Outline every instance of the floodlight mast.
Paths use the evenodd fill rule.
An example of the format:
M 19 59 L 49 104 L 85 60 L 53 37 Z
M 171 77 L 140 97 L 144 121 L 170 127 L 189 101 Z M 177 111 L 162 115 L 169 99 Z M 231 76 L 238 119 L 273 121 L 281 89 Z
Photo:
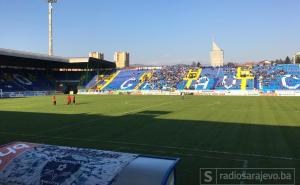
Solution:
M 56 3 L 58 1 L 56 0 L 47 0 L 48 2 L 48 55 L 51 56 L 53 55 L 53 37 L 52 20 L 53 8 L 52 4 Z

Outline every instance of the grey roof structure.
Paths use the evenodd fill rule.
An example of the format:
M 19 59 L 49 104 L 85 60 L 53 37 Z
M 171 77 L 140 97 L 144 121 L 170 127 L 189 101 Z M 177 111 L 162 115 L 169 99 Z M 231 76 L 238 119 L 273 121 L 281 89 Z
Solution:
M 9 49 L 0 48 L 0 55 L 12 56 L 17 57 L 28 58 L 32 59 L 45 60 L 68 63 L 69 61 L 69 59 L 64 57 L 52 56 L 50 56 L 45 54 L 41 54 L 29 52 L 15 50 Z
M 83 69 L 88 68 L 95 68 L 99 69 L 110 68 L 115 68 L 116 64 L 113 62 L 108 61 L 90 57 L 74 58 L 70 58 L 55 56 L 49 56 L 45 54 L 41 54 L 21 51 L 0 48 L 0 65 L 7 66 L 28 67 L 45 68 L 49 69 L 54 68 L 79 68 Z

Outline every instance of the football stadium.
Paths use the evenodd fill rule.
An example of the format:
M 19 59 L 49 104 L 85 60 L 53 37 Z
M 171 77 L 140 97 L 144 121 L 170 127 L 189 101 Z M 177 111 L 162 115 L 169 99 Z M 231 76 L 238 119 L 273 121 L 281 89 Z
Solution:
M 52 55 L 52 25 L 49 26 L 49 54 L 45 54 L 0 48 L 0 184 L 21 185 L 95 184 L 106 185 L 176 185 L 224 184 L 299 184 L 300 172 L 300 59 L 297 55 L 288 63 L 278 63 L 267 61 L 261 61 L 254 64 L 242 64 L 228 65 L 224 64 L 224 51 L 213 41 L 210 55 L 211 63 L 207 65 L 172 64 L 168 65 L 130 65 L 128 52 L 116 52 L 114 61 L 105 60 L 101 52 L 90 52 L 88 57 L 65 57 Z M 52 6 L 56 1 L 49 0 L 49 15 L 52 15 Z M 224 177 L 225 169 L 229 176 Z M 261 176 L 264 173 L 272 176 Z

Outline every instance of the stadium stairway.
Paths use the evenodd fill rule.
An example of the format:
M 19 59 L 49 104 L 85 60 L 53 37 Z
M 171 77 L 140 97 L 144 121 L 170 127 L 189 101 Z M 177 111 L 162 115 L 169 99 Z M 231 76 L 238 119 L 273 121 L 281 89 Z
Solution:
M 102 85 L 97 86 L 98 91 L 99 90 L 102 90 L 107 86 L 117 77 L 120 72 L 121 71 L 118 71 L 112 74 L 106 79 L 104 79 L 104 82 L 106 82 Z
M 241 90 L 246 90 L 247 84 L 247 79 L 246 78 L 242 78 L 241 85 Z
M 243 69 L 240 67 L 238 67 L 237 70 L 236 78 L 237 80 L 241 80 L 241 90 L 247 90 L 247 83 L 249 79 L 250 82 L 250 79 L 252 83 L 254 79 L 254 75 L 251 72 L 252 68 L 251 67 L 244 69 Z
M 141 87 L 142 83 L 143 85 L 146 79 L 150 79 L 152 76 L 152 72 L 146 72 L 140 77 L 138 85 L 133 89 L 135 90 L 137 90 Z
M 193 81 L 198 79 L 200 76 L 202 69 L 203 68 L 200 68 L 198 69 L 195 71 L 194 72 L 191 68 L 189 71 L 187 75 L 183 80 L 187 81 L 186 86 L 185 84 L 185 89 L 189 89 Z

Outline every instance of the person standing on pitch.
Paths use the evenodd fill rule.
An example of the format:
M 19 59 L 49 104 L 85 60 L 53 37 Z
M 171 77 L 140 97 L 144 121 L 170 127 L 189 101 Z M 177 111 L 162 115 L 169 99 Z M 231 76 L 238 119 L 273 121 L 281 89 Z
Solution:
M 72 97 L 72 101 L 74 105 L 76 103 L 75 96 L 74 94 Z
M 52 96 L 52 101 L 53 105 L 56 105 L 56 96 L 54 96 L 56 95 Z
M 67 100 L 67 105 L 70 105 L 71 103 L 71 97 L 72 96 L 68 95 Z

